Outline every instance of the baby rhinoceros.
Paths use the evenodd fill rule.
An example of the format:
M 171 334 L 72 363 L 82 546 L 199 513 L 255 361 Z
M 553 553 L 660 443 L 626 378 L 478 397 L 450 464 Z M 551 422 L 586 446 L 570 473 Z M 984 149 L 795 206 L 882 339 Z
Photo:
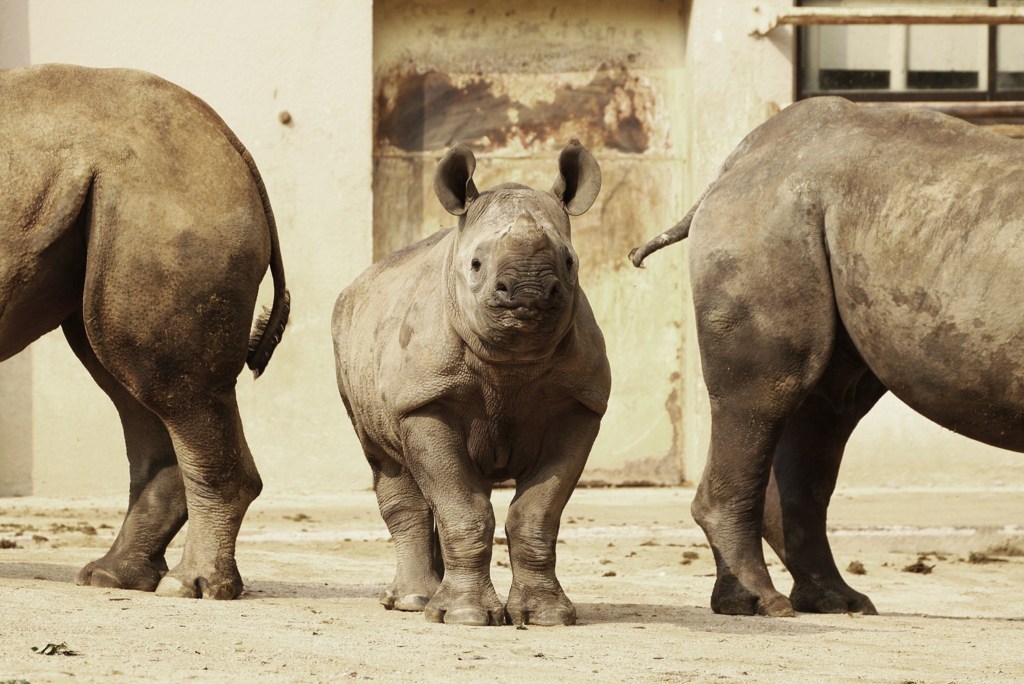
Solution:
M 555 577 L 555 550 L 561 514 L 579 478 L 598 432 L 610 389 L 610 373 L 602 335 L 578 280 L 578 259 L 570 241 L 570 218 L 590 208 L 600 189 L 600 168 L 589 152 L 575 139 L 561 151 L 558 176 L 550 193 L 509 182 L 479 194 L 472 178 L 476 163 L 472 150 L 458 144 L 440 161 L 433 185 L 443 208 L 459 217 L 459 227 L 439 232 L 373 265 L 339 296 L 334 313 L 333 330 L 339 389 L 373 473 L 380 511 L 392 535 L 397 555 L 397 576 L 379 598 L 386 608 L 423 612 L 429 621 L 462 624 L 574 624 L 577 613 Z M 514 479 L 517 491 L 508 511 L 506 529 L 513 579 L 505 609 L 499 600 L 489 575 L 495 520 L 489 497 L 494 483 Z

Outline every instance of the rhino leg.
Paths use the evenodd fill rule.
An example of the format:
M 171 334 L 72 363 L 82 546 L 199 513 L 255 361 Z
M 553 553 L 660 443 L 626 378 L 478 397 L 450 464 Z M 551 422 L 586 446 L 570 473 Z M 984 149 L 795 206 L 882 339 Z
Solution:
M 553 419 L 544 440 L 546 448 L 536 469 L 527 476 L 517 480 L 516 494 L 510 506 L 505 526 L 513 577 L 506 608 L 507 619 L 514 624 L 527 624 L 547 626 L 576 624 L 576 608 L 565 594 L 555 574 L 557 539 L 562 512 L 576 485 L 600 426 L 600 417 L 580 405 L 576 410 L 560 419 Z
M 123 427 L 130 472 L 130 494 L 127 514 L 114 544 L 103 557 L 86 565 L 78 575 L 77 584 L 85 585 L 153 591 L 168 568 L 164 556 L 167 545 L 185 522 L 187 515 L 184 487 L 169 435 L 160 419 L 130 395 L 99 362 L 88 341 L 79 312 L 63 323 L 63 331 L 71 347 L 97 383 L 110 398 L 117 409 Z
M 190 518 L 181 562 L 164 576 L 156 590 L 158 595 L 198 598 L 231 599 L 242 593 L 243 585 L 235 560 L 235 543 L 245 512 L 261 490 L 262 484 L 244 436 L 234 391 L 220 395 L 201 395 L 184 413 L 164 416 L 185 484 L 185 495 Z
M 504 624 L 504 609 L 494 589 L 489 573 L 495 524 L 490 498 L 490 486 L 471 463 L 461 433 L 453 427 L 455 423 L 441 410 L 427 407 L 405 417 L 401 429 L 406 464 L 434 512 L 444 564 L 444 575 L 439 587 L 424 609 L 426 619 L 433 622 L 482 626 Z
M 746 209 L 751 204 L 749 185 L 723 187 L 702 206 L 691 239 L 691 277 L 704 376 L 711 402 L 711 440 L 707 466 L 690 510 L 707 536 L 717 564 L 717 579 L 710 604 L 715 613 L 793 616 L 791 601 L 774 588 L 765 563 L 761 537 L 765 495 L 776 445 L 788 420 L 819 381 L 831 357 L 837 326 L 835 300 L 820 228 L 807 220 L 813 209 L 804 210 L 776 202 L 774 211 L 753 218 Z
M 434 528 L 434 516 L 426 499 L 408 470 L 391 461 L 382 468 L 374 468 L 375 490 L 381 514 L 393 538 L 397 561 L 396 576 L 378 598 L 384 608 L 404 611 L 422 611 L 438 589 L 443 573 L 443 564 L 437 535 Z M 380 461 L 373 457 L 368 457 L 372 464 Z
M 761 520 L 768 477 L 774 446 L 772 436 L 782 427 L 759 416 L 748 423 L 739 412 L 713 407 L 712 414 L 712 442 L 706 467 L 691 508 L 695 520 L 705 532 L 716 562 L 717 575 L 710 606 L 717 614 L 791 616 L 795 613 L 789 600 L 775 589 L 768 573 L 761 545 Z
M 99 226 L 91 236 L 82 315 L 89 341 L 99 362 L 140 403 L 160 419 L 168 432 L 183 483 L 188 514 L 187 534 L 180 562 L 163 576 L 156 590 L 157 595 L 230 599 L 239 595 L 244 587 L 235 562 L 235 543 L 244 513 L 263 487 L 244 436 L 235 394 L 237 377 L 245 365 L 253 310 L 266 259 L 266 247 L 243 231 L 205 230 L 206 225 L 218 226 L 219 217 L 210 215 L 188 233 L 158 222 L 149 226 L 152 235 L 173 236 L 161 238 L 162 249 L 136 257 L 130 237 L 138 232 L 124 229 L 125 220 Z M 154 481 L 161 488 L 174 479 Z M 237 225 L 225 217 L 223 225 Z
M 775 453 L 772 476 L 768 489 L 765 510 L 764 536 L 785 564 L 794 580 L 790 598 L 796 610 L 804 612 L 878 614 L 870 599 L 847 585 L 836 566 L 826 534 L 827 509 L 834 489 L 845 446 L 855 426 L 887 390 L 863 364 L 851 383 L 847 369 L 830 365 L 822 384 L 829 379 L 839 379 L 839 385 L 845 387 L 845 401 L 836 402 L 835 389 L 812 392 L 787 424 Z

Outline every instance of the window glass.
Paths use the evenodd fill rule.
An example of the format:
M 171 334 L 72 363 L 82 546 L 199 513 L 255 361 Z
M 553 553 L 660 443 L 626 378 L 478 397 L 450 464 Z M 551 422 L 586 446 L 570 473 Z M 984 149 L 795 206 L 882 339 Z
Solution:
M 907 37 L 905 66 L 906 72 L 902 88 L 896 87 L 892 89 L 912 90 L 919 89 L 954 90 L 977 90 L 987 88 L 988 41 L 988 28 L 983 25 L 912 25 L 893 28 L 903 31 Z
M 997 61 L 996 90 L 1003 92 L 1024 92 L 1024 25 L 1005 25 L 997 27 Z M 1003 0 L 999 3 L 999 7 L 1011 7 L 1024 8 L 1024 0 Z
M 965 93 L 982 92 L 988 89 L 989 31 L 985 25 L 823 25 L 802 27 L 801 75 L 801 96 L 830 92 L 841 94 L 905 93 L 920 97 L 936 91 Z M 988 0 L 926 0 L 891 3 L 868 0 L 805 0 L 804 7 L 850 7 L 890 9 L 897 7 L 921 8 L 970 5 L 987 8 Z M 1023 40 L 1014 50 L 1024 50 Z M 1024 4 L 1024 0 L 1013 0 L 1018 4 Z M 1024 40 L 1024 34 L 1013 36 Z

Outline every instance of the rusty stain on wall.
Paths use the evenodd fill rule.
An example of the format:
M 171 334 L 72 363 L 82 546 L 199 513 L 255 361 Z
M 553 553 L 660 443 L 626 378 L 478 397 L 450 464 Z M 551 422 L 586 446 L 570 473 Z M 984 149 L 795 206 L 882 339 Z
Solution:
M 531 103 L 514 100 L 500 82 L 502 74 L 474 74 L 461 77 L 430 69 L 421 72 L 404 65 L 379 76 L 377 81 L 376 112 L 376 142 L 378 147 L 390 146 L 406 152 L 441 150 L 458 141 L 469 143 L 481 151 L 506 148 L 515 139 L 525 148 L 549 139 L 561 140 L 576 137 L 592 149 L 605 148 L 627 153 L 643 154 L 650 148 L 650 134 L 643 115 L 653 109 L 654 94 L 649 84 L 623 66 L 600 65 L 589 82 L 581 85 L 566 83 L 555 89 L 552 100 Z
M 478 157 L 475 179 L 480 190 L 511 179 L 542 191 L 550 187 L 557 174 L 558 151 L 573 137 L 589 148 L 601 165 L 604 186 L 592 209 L 572 221 L 573 242 L 580 257 L 581 279 L 605 334 L 616 388 L 581 484 L 678 485 L 683 479 L 681 324 L 686 314 L 676 284 L 656 288 L 636 276 L 625 257 L 631 247 L 676 222 L 688 207 L 682 207 L 687 139 L 679 96 L 683 89 L 684 1 L 642 0 L 627 7 L 609 0 L 590 0 L 557 7 L 557 21 L 550 6 L 528 0 L 510 12 L 485 10 L 467 0 L 386 0 L 375 4 L 374 125 L 374 259 L 378 259 L 455 222 L 435 199 L 432 181 L 438 159 L 455 142 L 467 143 Z M 644 381 L 636 368 L 657 364 L 666 371 Z M 681 265 L 681 252 L 665 257 Z
M 654 456 L 630 461 L 622 468 L 589 468 L 579 486 L 656 486 L 668 483 L 683 483 L 685 474 L 679 456 L 681 448 L 682 405 L 679 389 L 680 373 L 674 371 L 669 375 L 670 391 L 664 405 L 667 416 L 672 427 L 672 438 L 671 443 L 665 454 L 660 457 Z
M 681 374 L 675 371 L 670 374 L 669 379 L 671 389 L 665 403 L 665 409 L 672 427 L 672 437 L 666 460 L 671 457 L 671 462 L 679 469 L 676 475 L 681 482 L 683 478 L 682 464 L 676 456 L 681 453 L 682 448 L 681 439 L 682 413 L 682 404 L 679 389 Z

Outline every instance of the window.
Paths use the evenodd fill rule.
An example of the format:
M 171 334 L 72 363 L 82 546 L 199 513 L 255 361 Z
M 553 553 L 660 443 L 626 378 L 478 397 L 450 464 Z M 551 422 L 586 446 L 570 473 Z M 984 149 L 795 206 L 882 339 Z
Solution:
M 956 101 L 962 102 L 1024 100 L 1024 25 L 946 24 L 846 24 L 842 25 L 805 25 L 798 28 L 797 48 L 798 52 L 797 99 L 826 94 L 834 94 L 861 101 Z M 896 7 L 923 10 L 962 8 L 1024 8 L 1024 0 L 905 0 Z M 892 10 L 894 4 L 875 0 L 805 0 L 798 5 L 807 8 L 833 7 Z

